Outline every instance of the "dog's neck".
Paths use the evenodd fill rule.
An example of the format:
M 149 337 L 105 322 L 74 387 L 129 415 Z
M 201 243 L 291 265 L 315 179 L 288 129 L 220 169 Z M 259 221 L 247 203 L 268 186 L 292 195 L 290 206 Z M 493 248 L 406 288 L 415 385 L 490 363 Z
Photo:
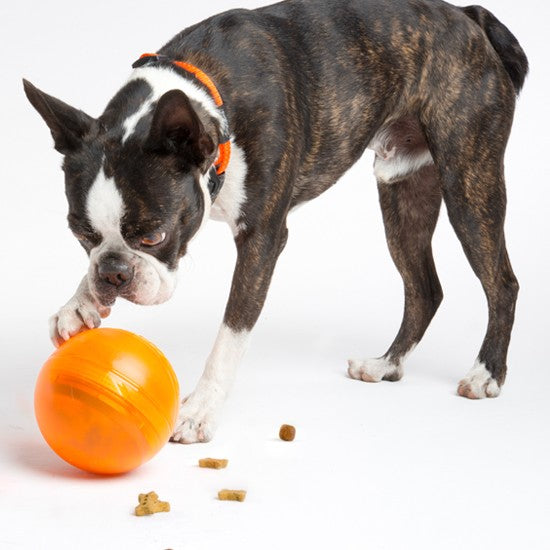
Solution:
M 133 137 L 139 139 L 146 129 L 147 115 L 151 113 L 162 96 L 172 90 L 180 90 L 187 96 L 194 110 L 216 147 L 216 154 L 206 161 L 201 169 L 211 198 L 212 203 L 221 189 L 225 179 L 225 171 L 227 167 L 228 153 L 230 149 L 227 122 L 223 111 L 205 88 L 190 75 L 176 70 L 168 64 L 148 64 L 134 69 L 126 84 L 111 101 L 100 119 L 104 127 L 115 130 L 120 136 L 122 144 Z M 219 144 L 226 142 L 223 170 L 219 170 L 219 162 L 215 160 L 220 157 Z
M 222 131 L 227 131 L 227 123 L 222 113 L 215 103 L 212 97 L 202 88 L 189 78 L 177 73 L 169 67 L 163 66 L 144 66 L 135 69 L 129 79 L 128 85 L 137 80 L 143 81 L 149 85 L 151 92 L 137 112 L 127 118 L 124 124 L 124 140 L 131 135 L 140 119 L 150 110 L 152 105 L 158 101 L 160 97 L 169 91 L 176 89 L 183 91 L 192 102 L 202 122 L 208 127 L 215 121 Z

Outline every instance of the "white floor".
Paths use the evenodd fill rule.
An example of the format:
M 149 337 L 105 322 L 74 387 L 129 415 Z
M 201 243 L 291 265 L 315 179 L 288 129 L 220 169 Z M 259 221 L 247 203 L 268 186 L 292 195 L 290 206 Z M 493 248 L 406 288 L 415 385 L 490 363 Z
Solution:
M 368 329 L 337 332 L 328 320 L 308 328 L 301 319 L 283 327 L 263 322 L 228 405 L 221 427 L 212 443 L 190 446 L 168 444 L 151 462 L 129 475 L 105 479 L 80 472 L 63 463 L 45 446 L 32 418 L 32 384 L 39 352 L 18 352 L 29 364 L 15 360 L 11 368 L 16 370 L 2 403 L 0 498 L 3 520 L 0 548 L 56 549 L 93 548 L 185 549 L 236 548 L 425 548 L 476 549 L 516 548 L 547 549 L 550 544 L 547 528 L 549 508 L 548 374 L 533 357 L 526 361 L 512 357 L 509 383 L 498 400 L 473 402 L 454 396 L 454 383 L 463 370 L 456 359 L 431 337 L 410 362 L 406 378 L 402 382 L 371 385 L 350 380 L 344 376 L 344 357 L 362 340 L 374 345 L 379 338 Z M 138 493 L 153 490 L 172 504 L 171 513 L 137 518 L 132 513 Z M 180 352 L 170 350 L 184 388 L 189 390 L 198 371 L 185 368 L 194 353 L 194 334 L 189 334 Z M 221 502 L 215 498 L 221 488 L 247 489 L 248 493 L 245 503 Z M 208 456 L 229 458 L 228 469 L 219 471 L 198 469 L 197 459 Z M 297 426 L 297 440 L 288 444 L 277 439 L 278 427 L 286 421 Z M 464 346 L 467 340 L 449 336 Z M 175 331 L 164 339 L 176 341 Z
M 270 295 L 214 441 L 193 447 L 169 444 L 149 463 L 124 477 L 102 478 L 77 471 L 57 458 L 43 441 L 33 419 L 33 389 L 38 370 L 52 350 L 47 337 L 46 318 L 68 298 L 86 268 L 86 257 L 66 229 L 66 208 L 58 156 L 51 148 L 49 132 L 24 99 L 19 78 L 25 76 L 49 92 L 96 115 L 123 80 L 133 59 L 167 40 L 177 30 L 225 7 L 260 4 L 252 1 L 204 3 L 181 15 L 181 6 L 165 1 L 158 4 L 172 15 L 167 22 L 145 2 L 115 4 L 103 10 L 101 2 L 80 7 L 58 0 L 45 4 L 20 3 L 1 8 L 2 35 L 11 45 L 4 48 L 2 97 L 0 233 L 2 241 L 0 287 L 0 549 L 253 549 L 519 549 L 549 549 L 550 373 L 548 366 L 548 311 L 550 307 L 548 126 L 547 5 L 539 2 L 484 1 L 515 32 L 529 54 L 533 70 L 520 100 L 507 156 L 508 195 L 507 241 L 513 265 L 522 286 L 509 358 L 509 377 L 499 399 L 472 402 L 455 395 L 456 383 L 470 369 L 483 338 L 487 313 L 482 293 L 443 212 L 433 245 L 446 298 L 424 339 L 410 359 L 402 382 L 371 385 L 346 378 L 347 358 L 383 354 L 400 325 L 402 302 L 402 285 L 387 253 L 368 154 L 329 192 L 291 216 L 289 243 L 279 262 Z M 221 321 L 235 255 L 228 229 L 212 221 L 194 242 L 181 270 L 180 285 L 171 303 L 149 309 L 120 302 L 105 324 L 139 332 L 157 344 L 175 365 L 184 395 L 193 389 Z M 148 517 L 133 516 L 138 494 L 152 490 L 171 503 L 172 512 Z M 245 503 L 219 502 L 215 496 L 222 487 L 248 490 Z M 229 458 L 228 469 L 220 471 L 198 469 L 197 459 L 208 456 Z M 277 440 L 281 423 L 295 424 L 298 436 L 292 444 Z

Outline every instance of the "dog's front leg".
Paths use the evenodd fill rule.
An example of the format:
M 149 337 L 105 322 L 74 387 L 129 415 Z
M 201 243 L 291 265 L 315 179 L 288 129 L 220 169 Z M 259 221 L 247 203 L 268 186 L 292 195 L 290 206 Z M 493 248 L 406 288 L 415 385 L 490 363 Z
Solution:
M 217 418 L 234 378 L 237 367 L 246 349 L 250 332 L 261 312 L 278 256 L 286 242 L 287 230 L 283 223 L 281 228 L 262 233 L 243 231 L 236 238 L 238 254 L 231 290 L 223 322 L 203 373 L 194 392 L 183 401 L 172 441 L 183 443 L 205 442 L 211 439 L 217 423 Z
M 100 305 L 94 298 L 89 288 L 88 278 L 87 274 L 82 280 L 77 289 L 73 297 L 54 315 L 49 319 L 50 329 L 50 336 L 55 346 L 58 347 L 67 340 L 76 334 L 84 330 L 99 327 L 102 318 L 107 317 L 110 312 L 110 308 Z

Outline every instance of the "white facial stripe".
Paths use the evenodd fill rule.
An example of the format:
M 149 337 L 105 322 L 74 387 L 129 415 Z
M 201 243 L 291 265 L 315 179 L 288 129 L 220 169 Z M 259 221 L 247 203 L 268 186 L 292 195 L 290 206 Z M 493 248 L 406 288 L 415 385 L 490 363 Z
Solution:
M 153 90 L 151 94 L 137 112 L 127 118 L 123 124 L 124 128 L 123 144 L 134 131 L 140 119 L 148 113 L 153 103 L 159 100 L 161 96 L 170 91 L 175 89 L 183 91 L 189 98 L 197 102 L 213 117 L 219 120 L 221 124 L 225 124 L 214 101 L 207 92 L 192 82 L 192 80 L 182 77 L 169 68 L 146 66 L 134 70 L 129 80 L 141 79 L 146 81 Z M 226 127 L 221 129 L 225 131 Z
M 93 229 L 103 236 L 106 240 L 117 236 L 123 241 L 120 231 L 121 220 L 124 213 L 124 205 L 122 197 L 116 186 L 113 178 L 107 178 L 102 168 L 89 191 L 86 202 L 87 217 Z
M 103 237 L 102 242 L 90 252 L 90 276 L 93 281 L 97 263 L 104 252 L 111 251 L 127 254 L 137 260 L 135 280 L 140 284 L 136 289 L 136 298 L 139 303 L 160 303 L 166 301 L 172 294 L 176 285 L 176 272 L 168 269 L 166 265 L 153 256 L 143 251 L 132 249 L 123 238 L 121 231 L 121 221 L 125 211 L 125 205 L 121 194 L 117 187 L 113 178 L 107 178 L 102 168 L 89 191 L 86 202 L 87 217 L 93 229 Z
M 123 122 L 124 134 L 122 140 L 123 144 L 134 131 L 139 121 L 150 111 L 152 103 L 152 99 L 147 99 L 142 105 L 135 113 L 131 115 Z
M 246 199 L 245 182 L 247 171 L 247 166 L 243 150 L 231 140 L 231 157 L 226 171 L 224 184 L 211 209 L 210 215 L 213 220 L 224 221 L 229 224 L 235 237 L 243 227 L 237 223 L 241 213 L 241 208 Z

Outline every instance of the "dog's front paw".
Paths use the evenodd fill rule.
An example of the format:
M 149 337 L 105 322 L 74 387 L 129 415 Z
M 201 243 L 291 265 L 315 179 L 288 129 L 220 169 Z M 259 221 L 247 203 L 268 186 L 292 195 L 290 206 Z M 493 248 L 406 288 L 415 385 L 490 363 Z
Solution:
M 97 306 L 90 301 L 84 300 L 72 299 L 55 314 L 49 319 L 50 331 L 50 336 L 55 346 L 58 347 L 73 336 L 84 330 L 100 327 L 101 319 L 109 315 L 111 309 L 101 306 Z
M 368 382 L 379 382 L 382 380 L 393 381 L 397 381 L 401 379 L 403 375 L 403 370 L 401 366 L 397 365 L 382 357 L 383 358 L 375 358 L 364 360 L 348 360 L 348 373 L 351 378 Z
M 182 401 L 176 425 L 171 441 L 181 443 L 188 443 L 207 442 L 212 439 L 216 426 L 217 406 L 212 403 L 217 399 L 209 399 L 208 396 L 197 390 Z
M 480 399 L 488 397 L 492 398 L 497 397 L 500 393 L 500 387 L 498 383 L 492 376 L 483 363 L 477 362 L 465 378 L 460 381 L 456 392 L 461 396 L 471 399 Z

